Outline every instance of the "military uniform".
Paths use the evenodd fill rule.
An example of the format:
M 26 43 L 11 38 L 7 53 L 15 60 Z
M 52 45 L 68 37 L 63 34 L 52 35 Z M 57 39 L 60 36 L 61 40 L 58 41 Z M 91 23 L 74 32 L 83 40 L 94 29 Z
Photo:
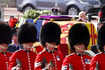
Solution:
M 66 57 L 63 62 L 62 69 L 63 70 L 89 70 L 89 66 L 91 59 L 91 57 L 86 54 L 81 55 L 74 53 L 72 53 L 72 54 Z
M 105 53 L 101 53 L 97 54 L 94 58 L 93 56 L 90 66 L 90 70 L 96 70 L 94 69 L 99 70 L 105 70 L 105 65 L 104 67 L 105 63 Z
M 89 32 L 86 26 L 85 25 L 80 23 L 81 24 L 76 24 L 72 26 L 69 32 L 68 40 L 70 45 L 71 50 L 73 51 L 72 54 L 71 54 L 64 58 L 62 66 L 62 70 L 89 70 L 89 65 L 91 60 L 91 56 L 89 56 L 89 55 L 85 53 L 85 51 L 89 43 L 90 37 Z M 81 46 L 82 43 L 83 47 L 79 47 Z M 82 50 L 80 53 L 81 48 Z M 78 46 L 79 44 L 80 46 Z M 77 49 L 78 47 L 78 51 Z
M 22 70 L 34 70 L 34 62 L 36 55 L 35 53 L 31 51 L 20 50 L 14 53 L 13 54 L 10 59 L 9 68 L 8 70 L 10 70 L 18 64 L 19 64 Z
M 93 57 L 90 65 L 90 70 L 105 70 L 105 65 L 104 67 L 105 63 L 105 15 L 104 17 L 105 13 L 105 4 L 101 9 L 100 13 L 101 11 L 100 20 L 101 24 L 103 24 L 99 30 L 98 33 L 98 45 L 101 52 L 102 53 L 100 53 Z
M 38 70 L 49 69 L 50 66 L 52 66 L 53 70 L 61 70 L 62 59 L 62 55 L 61 57 L 57 50 L 56 50 L 53 52 L 47 51 L 49 50 L 44 49 L 41 53 L 37 55 L 35 62 L 35 69 L 33 70 Z
M 23 47 L 23 49 L 18 51 L 14 52 L 10 58 L 9 69 L 7 70 L 12 70 L 10 69 L 17 70 L 15 69 L 20 68 L 22 70 L 34 70 L 34 62 L 36 55 L 36 53 L 32 52 L 31 49 L 33 45 L 33 43 L 37 41 L 36 36 L 37 38 L 37 31 L 34 25 L 35 24 L 27 23 L 25 24 L 24 24 L 19 28 L 18 35 L 18 39 L 19 45 L 20 43 Z
M 11 56 L 11 53 L 7 52 L 5 53 L 0 53 L 0 70 L 8 70 L 9 57 Z
M 55 23 L 51 22 L 46 23 L 44 26 L 42 26 L 40 37 L 41 44 L 43 47 L 44 48 L 42 52 L 36 56 L 35 63 L 35 69 L 33 70 L 61 70 L 61 66 L 63 58 L 63 55 L 62 55 L 60 50 L 58 49 L 57 49 L 60 44 L 60 37 L 61 31 L 60 26 Z
M 10 27 L 8 26 L 9 25 L 4 22 L 0 21 L 0 70 L 8 70 L 9 56 L 10 58 L 11 54 L 10 52 L 7 52 L 8 44 L 12 43 L 11 42 L 12 35 L 12 31 Z

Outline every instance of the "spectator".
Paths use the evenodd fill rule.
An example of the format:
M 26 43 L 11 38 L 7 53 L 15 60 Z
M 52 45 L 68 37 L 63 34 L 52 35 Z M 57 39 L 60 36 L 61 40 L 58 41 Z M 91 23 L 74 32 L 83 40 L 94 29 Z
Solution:
M 15 28 L 11 31 L 13 32 L 12 35 L 12 42 L 13 43 L 9 44 L 8 49 L 9 52 L 14 52 L 20 49 L 22 49 L 22 46 L 18 43 L 18 39 L 17 32 L 18 28 Z

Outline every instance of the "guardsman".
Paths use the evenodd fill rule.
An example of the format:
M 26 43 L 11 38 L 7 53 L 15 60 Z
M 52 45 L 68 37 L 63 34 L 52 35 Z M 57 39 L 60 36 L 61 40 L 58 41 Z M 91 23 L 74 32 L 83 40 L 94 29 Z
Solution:
M 91 58 L 91 56 L 89 56 L 89 55 L 85 53 L 85 49 L 86 50 L 89 43 L 90 37 L 88 29 L 85 25 L 86 24 L 77 23 L 79 24 L 74 24 L 69 31 L 69 35 L 68 39 L 70 46 L 70 47 L 73 52 L 74 53 L 72 53 L 64 58 L 64 60 L 62 66 L 62 70 L 89 70 L 89 66 Z
M 9 24 L 8 26 L 5 22 L 1 22 L 0 20 L 0 70 L 8 70 L 9 56 L 10 58 L 11 54 L 10 52 L 7 52 L 8 44 L 12 43 L 11 42 L 12 35 L 12 31 L 10 27 L 9 28 Z
M 36 53 L 35 53 L 30 50 L 33 46 L 33 43 L 37 41 L 36 40 L 37 32 L 35 27 L 34 24 L 29 23 L 25 23 L 27 24 L 23 24 L 19 29 L 18 34 L 18 39 L 19 45 L 20 43 L 23 47 L 24 48 L 18 51 L 14 52 L 10 59 L 9 68 L 8 70 L 34 70 L 34 61 L 36 57 Z
M 60 26 L 55 23 L 51 22 L 49 22 L 43 26 L 42 27 L 41 33 L 40 36 L 41 43 L 44 48 L 43 51 L 36 56 L 35 63 L 34 68 L 35 66 L 34 70 L 61 70 L 61 66 L 63 58 L 61 57 L 63 57 L 59 52 L 57 48 L 57 47 L 60 43 L 60 37 L 61 31 Z
M 104 67 L 105 63 L 105 22 L 98 32 L 98 45 L 101 52 L 102 53 L 100 53 L 93 57 L 90 65 L 90 70 L 105 70 L 105 65 Z

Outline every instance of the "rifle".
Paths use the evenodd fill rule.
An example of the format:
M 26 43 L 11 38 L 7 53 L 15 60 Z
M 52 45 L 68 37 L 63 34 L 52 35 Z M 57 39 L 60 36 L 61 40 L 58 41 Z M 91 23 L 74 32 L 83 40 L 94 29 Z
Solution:
M 96 65 L 96 66 L 95 70 L 99 70 L 99 65 L 97 60 Z
M 41 70 L 49 70 L 49 67 L 53 67 L 54 65 L 52 61 L 48 62 L 50 63 L 48 65 L 45 57 L 42 62 L 41 68 L 43 69 Z
M 19 59 L 16 59 L 16 63 L 17 65 L 16 66 L 11 69 L 13 70 L 17 70 L 20 69 L 22 65 Z M 19 69 L 17 69 L 17 68 L 18 68 Z

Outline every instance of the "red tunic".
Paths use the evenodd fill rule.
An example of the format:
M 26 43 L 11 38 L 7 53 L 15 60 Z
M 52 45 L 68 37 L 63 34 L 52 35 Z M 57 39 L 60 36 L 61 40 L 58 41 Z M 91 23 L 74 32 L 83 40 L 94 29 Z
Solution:
M 14 28 L 16 24 L 18 21 L 18 19 L 16 18 L 10 18 L 9 22 L 9 26 L 12 28 Z
M 102 53 L 98 54 L 92 58 L 92 60 L 90 66 L 90 70 L 95 70 L 95 68 L 98 68 L 98 70 L 105 70 L 105 53 Z
M 11 53 L 7 52 L 5 53 L 0 53 L 0 70 L 8 70 L 9 57 L 11 56 Z
M 13 54 L 10 59 L 9 68 L 8 70 L 10 70 L 15 66 L 18 64 L 20 64 L 22 70 L 34 70 L 34 61 L 36 57 L 36 53 L 35 53 L 31 51 L 20 50 L 18 51 L 13 53 Z
M 62 65 L 62 70 L 89 70 L 89 66 L 91 59 L 91 57 L 85 54 L 81 56 L 74 53 L 70 54 L 72 55 L 69 55 L 66 57 L 65 58 Z
M 33 47 L 31 50 L 37 54 L 41 52 L 43 49 L 43 47 L 39 45 L 40 46 Z
M 52 66 L 53 70 L 61 70 L 62 58 L 62 57 L 57 50 L 53 52 L 50 52 L 45 49 L 40 53 L 38 54 L 35 60 L 35 65 L 33 66 L 35 66 L 34 70 L 40 70 L 45 69 L 46 66 L 46 68 Z
M 60 44 L 59 46 L 58 44 L 58 49 L 59 51 L 64 57 L 69 54 L 69 50 L 70 51 L 67 44 Z

